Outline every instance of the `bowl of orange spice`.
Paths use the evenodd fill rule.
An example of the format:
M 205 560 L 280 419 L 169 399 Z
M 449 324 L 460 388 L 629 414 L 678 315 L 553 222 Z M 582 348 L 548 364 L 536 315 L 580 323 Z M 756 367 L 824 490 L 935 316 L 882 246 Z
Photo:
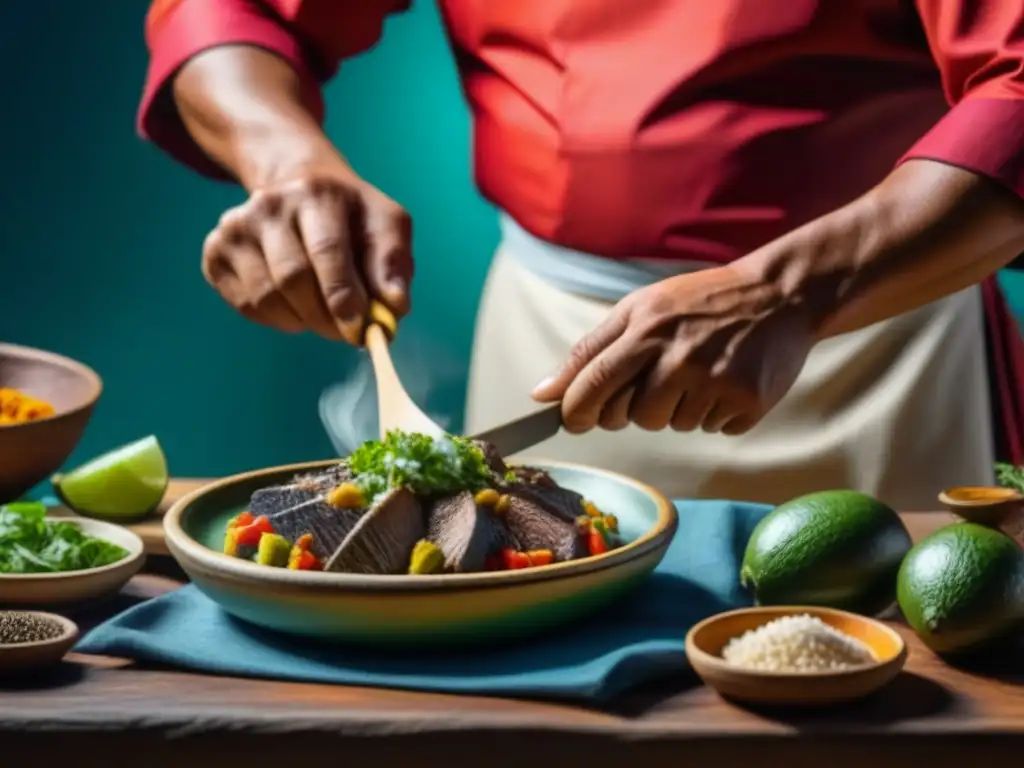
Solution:
M 0 504 L 14 500 L 58 469 L 78 444 L 102 391 L 102 382 L 97 373 L 84 364 L 51 352 L 17 345 L 0 343 Z

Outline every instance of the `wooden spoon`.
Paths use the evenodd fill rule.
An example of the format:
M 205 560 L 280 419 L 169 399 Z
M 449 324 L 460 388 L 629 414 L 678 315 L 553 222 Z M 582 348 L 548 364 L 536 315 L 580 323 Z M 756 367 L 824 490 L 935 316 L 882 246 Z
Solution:
M 421 433 L 437 437 L 444 435 L 446 431 L 422 411 L 414 402 L 401 383 L 390 354 L 389 345 L 397 330 L 397 322 L 392 312 L 380 302 L 372 301 L 370 307 L 369 322 L 364 339 L 374 369 L 377 385 L 380 438 L 384 439 L 390 430 Z M 485 431 L 474 437 L 490 443 L 504 456 L 516 454 L 556 434 L 562 425 L 560 404 L 554 404 Z
M 445 434 L 445 430 L 431 419 L 416 405 L 403 386 L 395 368 L 390 352 L 389 345 L 397 330 L 397 322 L 392 312 L 380 302 L 372 301 L 370 306 L 369 323 L 365 333 L 364 343 L 369 353 L 374 370 L 377 385 L 380 438 L 384 438 L 389 431 L 396 430 L 439 436 Z

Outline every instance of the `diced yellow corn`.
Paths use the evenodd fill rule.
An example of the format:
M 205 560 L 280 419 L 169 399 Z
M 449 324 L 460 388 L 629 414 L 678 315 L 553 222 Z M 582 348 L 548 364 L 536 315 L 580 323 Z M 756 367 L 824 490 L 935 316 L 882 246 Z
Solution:
M 335 487 L 328 492 L 326 500 L 332 506 L 343 509 L 355 509 L 362 508 L 365 504 L 365 498 L 360 488 L 354 484 L 349 482 L 344 482 Z
M 486 488 L 477 492 L 474 497 L 474 501 L 478 506 L 487 507 L 493 507 L 499 502 L 500 496 L 498 492 L 491 488 Z
M 508 510 L 511 503 L 511 497 L 506 494 L 501 494 L 494 507 L 494 512 L 499 515 L 505 514 Z

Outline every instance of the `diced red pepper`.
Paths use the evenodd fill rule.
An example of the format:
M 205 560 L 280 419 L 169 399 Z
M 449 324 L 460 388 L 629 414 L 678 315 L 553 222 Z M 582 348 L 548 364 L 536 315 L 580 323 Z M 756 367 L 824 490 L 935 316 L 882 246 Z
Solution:
M 312 545 L 313 537 L 311 533 L 306 533 L 299 536 L 294 545 L 300 549 L 305 551 L 310 549 Z
M 502 559 L 506 570 L 516 570 L 530 567 L 530 558 L 523 552 L 518 552 L 509 548 L 503 548 L 501 551 Z
M 554 555 L 551 550 L 544 549 L 540 550 L 530 550 L 525 553 L 529 561 L 532 566 L 541 566 L 551 564 L 554 560 Z
M 603 535 L 597 530 L 592 530 L 589 535 L 588 540 L 588 550 L 591 556 L 602 554 L 608 551 L 608 545 Z
M 317 571 L 323 569 L 318 557 L 311 552 L 294 546 L 289 557 L 288 568 L 295 570 Z
M 269 519 L 265 516 L 260 516 L 254 520 L 251 524 L 240 527 L 236 527 L 237 537 L 237 543 L 242 546 L 258 546 L 259 540 L 263 533 L 275 533 Z
M 242 527 L 250 525 L 254 522 L 254 518 L 250 511 L 243 511 L 233 518 L 228 523 L 228 528 Z

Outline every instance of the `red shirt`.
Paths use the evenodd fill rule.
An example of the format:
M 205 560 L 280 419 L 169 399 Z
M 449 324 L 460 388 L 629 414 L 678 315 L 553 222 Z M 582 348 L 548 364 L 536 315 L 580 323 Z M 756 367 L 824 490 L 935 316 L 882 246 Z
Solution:
M 439 0 L 474 119 L 475 176 L 481 193 L 538 237 L 579 250 L 614 257 L 669 257 L 727 262 L 854 198 L 882 179 L 903 156 L 939 159 L 995 178 L 1024 197 L 1024 3 L 1017 0 L 469 0 Z M 188 138 L 163 90 L 175 70 L 199 51 L 226 43 L 251 43 L 279 53 L 313 81 L 328 80 L 342 60 L 376 44 L 388 14 L 409 5 L 405 0 L 159 0 L 151 8 L 146 31 L 152 58 L 140 115 L 141 131 L 178 158 L 211 175 L 223 175 Z
M 729 261 L 854 198 L 882 179 L 901 158 L 931 158 L 993 178 L 1024 198 L 1024 0 L 439 0 L 474 119 L 475 175 L 481 193 L 534 234 L 561 245 L 609 257 L 661 257 Z M 276 52 L 303 74 L 322 114 L 318 85 L 332 76 L 342 59 L 367 50 L 379 40 L 387 15 L 407 8 L 409 0 L 155 0 L 145 30 L 152 57 L 139 116 L 140 131 L 182 161 L 211 176 L 227 177 L 186 134 L 166 89 L 172 76 L 191 56 L 218 45 L 246 43 Z M 1016 325 L 991 279 L 985 288 L 988 343 L 999 456 L 1024 463 L 1024 351 Z

